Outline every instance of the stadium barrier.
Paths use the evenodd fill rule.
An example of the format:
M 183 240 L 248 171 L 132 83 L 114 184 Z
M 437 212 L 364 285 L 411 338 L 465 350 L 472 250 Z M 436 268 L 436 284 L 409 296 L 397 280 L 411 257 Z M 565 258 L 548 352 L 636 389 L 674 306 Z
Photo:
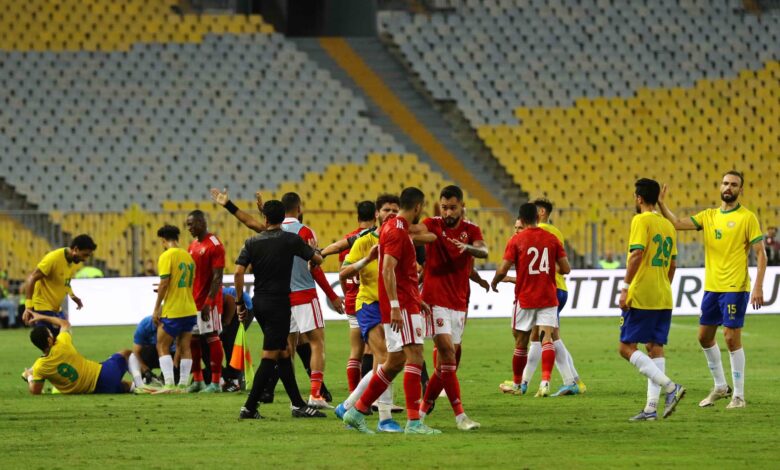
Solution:
M 68 308 L 71 324 L 79 326 L 136 324 L 144 317 L 152 314 L 156 296 L 154 289 L 160 278 L 154 277 L 74 279 L 72 283 L 73 290 L 83 301 L 84 307 L 79 311 L 70 299 Z M 574 270 L 567 277 L 569 295 L 567 305 L 560 315 L 574 317 L 617 316 L 621 313 L 617 304 L 624 270 Z M 675 315 L 698 315 L 704 289 L 704 268 L 680 268 L 676 272 L 672 286 Z M 514 296 L 512 284 L 501 283 L 498 293 L 485 291 L 473 282 L 468 314 L 470 318 L 510 318 Z M 764 282 L 764 292 L 765 306 L 758 311 L 748 307 L 748 313 L 780 313 L 780 267 L 768 267 Z M 345 316 L 340 315 L 331 308 L 323 308 L 325 320 L 344 320 Z M 328 272 L 327 277 L 338 293 L 338 274 Z M 495 271 L 479 271 L 482 278 L 491 281 Z M 253 277 L 246 274 L 247 290 L 251 293 Z M 233 285 L 233 275 L 225 275 L 224 285 Z M 328 305 L 326 298 L 318 288 L 321 305 Z M 755 268 L 750 268 L 751 279 L 755 279 Z

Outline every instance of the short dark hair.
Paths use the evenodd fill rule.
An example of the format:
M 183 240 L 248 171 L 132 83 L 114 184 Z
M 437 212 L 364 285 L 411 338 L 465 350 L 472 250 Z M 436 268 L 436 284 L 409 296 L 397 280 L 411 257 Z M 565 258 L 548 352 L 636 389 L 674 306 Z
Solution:
M 157 236 L 165 240 L 172 241 L 178 241 L 179 239 L 180 231 L 178 227 L 170 225 L 171 224 L 167 224 L 157 230 Z
M 188 217 L 192 217 L 192 218 L 201 220 L 205 221 L 206 216 L 204 212 L 201 210 L 197 209 L 192 211 L 188 214 Z
M 70 244 L 70 248 L 75 248 L 81 250 L 96 250 L 97 246 L 93 240 L 89 235 L 85 234 L 81 234 L 72 239 Z
M 357 204 L 357 209 L 358 221 L 363 222 L 370 222 L 374 220 L 376 215 L 376 207 L 373 201 L 362 201 Z
M 423 192 L 419 189 L 415 187 L 409 187 L 404 189 L 401 193 L 400 198 L 400 208 L 404 210 L 409 210 L 414 209 L 415 206 L 424 202 L 425 196 Z
M 532 203 L 525 203 L 520 206 L 518 218 L 525 224 L 536 224 L 538 220 L 538 210 L 536 205 Z
M 282 201 L 276 200 L 269 200 L 264 203 L 262 210 L 263 215 L 266 217 L 268 224 L 274 225 L 282 223 L 285 219 L 286 207 Z
M 30 335 L 31 342 L 42 351 L 45 351 L 49 347 L 48 340 L 50 334 L 49 329 L 45 326 L 36 326 L 31 330 Z
M 285 212 L 291 212 L 299 208 L 301 204 L 301 198 L 297 193 L 293 192 L 288 192 L 282 196 L 281 202 L 283 205 Z
M 549 199 L 545 198 L 537 198 L 537 199 L 533 201 L 533 204 L 538 207 L 543 208 L 544 208 L 549 216 L 552 213 L 553 209 L 553 205 L 551 201 Z
M 744 176 L 742 172 L 735 170 L 730 170 L 723 174 L 722 177 L 724 177 L 727 175 L 731 175 L 736 176 L 740 178 L 740 187 L 744 187 Z
M 460 202 L 464 201 L 463 200 L 463 191 L 458 186 L 454 185 L 449 185 L 442 189 L 440 194 L 440 198 L 448 199 L 455 198 Z
M 400 200 L 398 196 L 394 194 L 386 193 L 379 195 L 377 199 L 375 204 L 376 210 L 380 210 L 385 204 L 395 204 L 400 206 Z
M 655 205 L 658 201 L 660 190 L 660 186 L 658 182 L 654 180 L 646 178 L 641 178 L 635 182 L 635 194 L 643 199 L 646 204 Z

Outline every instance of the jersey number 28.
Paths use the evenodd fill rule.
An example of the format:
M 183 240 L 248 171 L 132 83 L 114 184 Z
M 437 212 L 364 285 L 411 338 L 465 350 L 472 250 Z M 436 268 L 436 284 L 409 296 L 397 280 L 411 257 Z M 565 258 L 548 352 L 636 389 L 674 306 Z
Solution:
M 541 255 L 536 247 L 529 247 L 526 254 L 533 256 L 533 258 L 529 264 L 528 269 L 529 275 L 537 275 L 543 272 L 545 273 L 549 273 L 549 263 L 548 248 L 545 247 L 542 252 Z M 535 269 L 535 265 L 537 266 Z

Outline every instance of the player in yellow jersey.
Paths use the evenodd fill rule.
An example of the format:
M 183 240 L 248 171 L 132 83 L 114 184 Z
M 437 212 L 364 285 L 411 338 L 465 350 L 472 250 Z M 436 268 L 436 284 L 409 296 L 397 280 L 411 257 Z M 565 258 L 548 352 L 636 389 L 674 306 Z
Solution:
M 671 283 L 676 267 L 677 245 L 675 229 L 670 222 L 654 211 L 660 192 L 660 186 L 656 181 L 642 178 L 635 183 L 634 197 L 638 215 L 632 218 L 626 271 L 619 301 L 622 311 L 620 341 L 620 354 L 648 378 L 647 404 L 643 411 L 630 419 L 634 421 L 648 421 L 657 419 L 657 404 L 662 387 L 666 393 L 664 418 L 670 416 L 686 392 L 685 388 L 665 376 L 664 344 L 667 344 L 672 315 L 672 298 Z M 638 343 L 645 343 L 648 354 L 643 353 L 636 348 Z
M 160 276 L 160 282 L 152 319 L 157 327 L 157 347 L 160 365 L 165 384 L 162 391 L 167 392 L 175 390 L 173 358 L 170 353 L 170 347 L 174 339 L 177 340 L 177 349 L 180 354 L 180 376 L 178 386 L 180 391 L 187 391 L 192 365 L 192 358 L 190 346 L 192 330 L 197 321 L 197 311 L 193 294 L 193 283 L 195 275 L 195 263 L 187 251 L 178 246 L 180 231 L 177 227 L 165 225 L 156 232 L 165 250 L 158 260 L 158 272 Z
M 23 314 L 24 323 L 30 323 L 34 313 L 61 318 L 65 318 L 61 308 L 65 296 L 69 295 L 79 309 L 83 306 L 81 299 L 76 296 L 70 286 L 70 281 L 81 268 L 82 262 L 90 257 L 96 248 L 96 245 L 90 236 L 82 233 L 72 240 L 69 247 L 57 249 L 46 254 L 26 280 L 26 291 L 25 310 Z M 56 337 L 59 331 L 58 327 L 54 324 L 46 322 L 35 322 L 49 328 Z
M 30 336 L 32 342 L 43 352 L 43 356 L 36 360 L 32 368 L 25 371 L 23 375 L 28 381 L 30 393 L 37 395 L 42 393 L 45 380 L 49 381 L 62 394 L 125 393 L 132 390 L 132 383 L 121 381 L 128 368 L 128 361 L 131 351 L 127 349 L 119 351 L 101 364 L 84 358 L 74 347 L 70 329 L 71 325 L 67 320 L 37 313 L 32 313 L 32 320 L 41 323 L 47 323 L 56 326 L 60 334 L 55 338 L 48 327 L 38 325 L 32 329 Z
M 664 216 L 671 221 L 677 230 L 699 230 L 703 232 L 705 253 L 705 291 L 702 303 L 698 339 L 704 351 L 714 382 L 714 387 L 710 394 L 699 403 L 701 407 L 713 406 L 716 400 L 733 395 L 727 409 L 745 408 L 744 385 L 745 358 L 741 337 L 748 301 L 756 310 L 764 304 L 763 284 L 767 261 L 762 232 L 756 215 L 739 204 L 738 200 L 744 189 L 744 177 L 739 171 L 729 171 L 723 175 L 720 188 L 721 196 L 721 207 L 706 209 L 689 218 L 677 218 L 664 203 L 666 185 L 661 192 L 659 204 Z M 715 339 L 717 329 L 721 324 L 724 328 L 724 336 L 730 355 L 734 389 L 728 386 L 723 369 L 720 350 Z M 751 247 L 755 254 L 758 268 L 754 288 L 750 296 L 750 280 L 748 272 L 748 257 Z

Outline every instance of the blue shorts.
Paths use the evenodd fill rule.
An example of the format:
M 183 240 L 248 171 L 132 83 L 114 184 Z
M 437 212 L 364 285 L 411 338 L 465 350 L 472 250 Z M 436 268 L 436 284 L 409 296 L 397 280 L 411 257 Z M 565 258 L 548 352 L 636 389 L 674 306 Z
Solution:
M 627 311 L 623 311 L 621 321 L 621 327 L 620 342 L 629 344 L 636 343 L 640 343 L 645 344 L 650 342 L 662 345 L 667 344 L 672 315 L 672 310 L 653 310 L 633 309 Z
M 44 326 L 48 328 L 54 337 L 58 335 L 60 331 L 60 327 L 44 321 L 33 322 L 32 326 Z M 61 311 L 43 311 L 33 310 L 35 313 L 46 316 L 59 318 L 60 319 L 65 319 L 64 313 Z
M 178 337 L 182 333 L 190 333 L 197 322 L 197 315 L 191 315 L 191 316 L 175 318 L 161 318 L 163 329 L 167 334 L 174 338 Z
M 112 355 L 109 359 L 101 363 L 102 367 L 98 377 L 96 385 L 93 393 L 98 394 L 106 394 L 125 393 L 126 391 L 123 386 L 122 381 L 123 376 L 128 370 L 127 361 L 123 355 L 117 353 Z
M 565 306 L 567 302 L 568 296 L 568 291 L 563 290 L 558 288 L 556 294 L 558 302 L 558 306 L 557 308 L 558 318 L 560 313 Z
M 744 324 L 745 316 L 749 299 L 749 292 L 734 292 L 720 293 L 705 291 L 701 307 L 700 325 L 722 325 L 729 328 L 742 328 Z
M 381 315 L 378 301 L 370 304 L 363 304 L 361 309 L 356 312 L 356 315 L 362 338 L 364 342 L 368 342 L 368 336 L 371 329 L 382 323 L 381 322 Z

